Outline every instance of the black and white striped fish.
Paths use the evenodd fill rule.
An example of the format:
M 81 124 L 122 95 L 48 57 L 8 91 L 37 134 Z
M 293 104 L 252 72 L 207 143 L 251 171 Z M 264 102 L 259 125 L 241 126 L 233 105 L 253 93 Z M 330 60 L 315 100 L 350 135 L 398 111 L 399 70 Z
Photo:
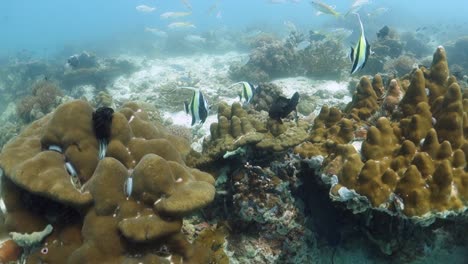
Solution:
M 370 47 L 370 45 L 367 40 L 364 33 L 364 28 L 362 22 L 358 13 L 355 13 L 358 17 L 361 29 L 361 32 L 359 40 L 356 44 L 355 48 L 351 47 L 350 58 L 352 65 L 351 74 L 353 74 L 364 67 L 371 52 Z
M 243 103 L 247 104 L 250 103 L 256 91 L 256 89 L 254 85 L 249 82 L 243 81 L 242 82 L 238 82 L 231 85 L 230 87 L 232 87 L 240 84 L 241 86 L 242 84 L 242 89 L 239 95 L 240 100 L 245 102 Z
M 179 88 L 189 89 L 194 91 L 193 95 L 191 98 L 190 102 L 185 101 L 184 104 L 185 111 L 186 113 L 191 115 L 192 119 L 191 125 L 193 126 L 197 123 L 203 123 L 205 122 L 208 115 L 208 111 L 209 107 L 204 95 L 203 94 L 200 90 L 200 89 L 193 87 L 181 87 Z

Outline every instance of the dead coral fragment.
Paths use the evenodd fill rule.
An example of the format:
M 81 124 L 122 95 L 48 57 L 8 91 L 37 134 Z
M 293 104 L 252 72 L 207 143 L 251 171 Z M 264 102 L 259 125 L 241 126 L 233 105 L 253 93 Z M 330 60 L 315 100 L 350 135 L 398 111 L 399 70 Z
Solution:
M 27 234 L 23 234 L 15 232 L 10 232 L 10 235 L 17 245 L 18 244 L 20 247 L 25 248 L 31 248 L 40 244 L 41 241 L 53 231 L 53 227 L 49 224 L 42 231 L 34 232 Z

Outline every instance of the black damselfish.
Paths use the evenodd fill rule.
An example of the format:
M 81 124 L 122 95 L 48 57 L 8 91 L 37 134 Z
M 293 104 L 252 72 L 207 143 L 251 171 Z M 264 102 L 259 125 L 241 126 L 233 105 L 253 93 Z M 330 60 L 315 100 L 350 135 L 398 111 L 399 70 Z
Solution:
M 299 97 L 300 97 L 298 92 L 295 92 L 292 97 L 288 99 L 288 98 L 281 96 L 276 99 L 274 103 L 270 106 L 269 113 L 269 117 L 276 120 L 281 121 L 281 118 L 284 118 L 289 115 L 292 111 L 296 110 L 297 105 L 299 101 Z
M 94 112 L 92 118 L 93 124 L 93 128 L 95 135 L 98 140 L 99 144 L 99 159 L 103 159 L 105 157 L 108 143 L 111 135 L 111 131 L 112 119 L 114 111 L 112 108 L 106 107 L 100 107 Z
M 93 118 L 92 116 L 93 124 L 93 128 L 97 139 L 104 139 L 108 140 L 110 137 L 111 130 L 112 118 L 114 111 L 112 108 L 106 107 L 100 107 L 94 112 L 93 113 Z

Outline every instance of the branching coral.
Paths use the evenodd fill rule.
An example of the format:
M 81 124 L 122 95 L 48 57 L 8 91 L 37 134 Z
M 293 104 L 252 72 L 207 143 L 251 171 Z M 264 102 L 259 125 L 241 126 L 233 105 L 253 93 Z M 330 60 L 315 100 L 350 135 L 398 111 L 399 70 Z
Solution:
M 56 107 L 58 102 L 57 97 L 61 97 L 63 95 L 60 89 L 53 83 L 49 81 L 45 80 L 39 80 L 32 88 L 32 95 L 26 97 L 22 99 L 17 103 L 16 110 L 19 117 L 25 121 L 28 122 L 35 120 L 43 116 L 51 111 Z
M 341 42 L 335 39 L 326 39 L 319 41 L 314 41 L 305 49 L 299 52 L 300 69 L 308 76 L 316 78 L 331 79 L 340 79 L 344 76 L 344 72 L 348 65 L 346 58 L 345 50 Z
M 384 64 L 383 69 L 385 72 L 394 73 L 398 76 L 402 76 L 407 73 L 411 71 L 413 69 L 414 65 L 417 65 L 417 60 L 413 57 L 406 55 L 402 55 L 398 57 L 393 59 L 387 60 Z
M 264 42 L 260 45 L 256 46 L 250 55 L 250 59 L 246 65 L 239 67 L 231 67 L 230 73 L 232 79 L 245 80 L 257 83 L 271 80 L 272 79 L 291 75 L 295 73 L 298 67 L 297 58 L 297 53 L 292 46 L 280 40 L 275 39 L 272 41 Z

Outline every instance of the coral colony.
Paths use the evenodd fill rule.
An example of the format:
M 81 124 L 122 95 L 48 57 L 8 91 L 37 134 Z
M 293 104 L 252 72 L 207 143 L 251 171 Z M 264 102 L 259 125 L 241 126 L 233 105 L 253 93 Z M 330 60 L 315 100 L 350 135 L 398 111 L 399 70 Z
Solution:
M 415 32 L 398 33 L 395 29 L 370 23 L 375 10 L 366 9 L 368 1 L 356 0 L 348 13 L 339 13 L 323 1 L 312 1 L 312 6 L 342 27 L 350 17 L 356 27 L 354 32 L 349 28 L 302 30 L 289 21 L 283 21 L 288 31 L 277 35 L 256 28 L 236 31 L 221 28 L 205 32 L 190 19 L 200 11 L 184 0 L 185 12 L 169 11 L 141 4 L 131 11 L 149 17 L 155 13 L 167 26 L 148 25 L 140 32 L 163 40 L 155 44 L 153 38 L 134 38 L 131 45 L 144 50 L 144 56 L 119 53 L 115 58 L 105 58 L 86 51 L 62 56 L 54 62 L 17 59 L 14 63 L 0 61 L 0 258 L 0 263 L 95 264 L 143 264 L 384 263 L 467 263 L 468 227 L 468 37 L 460 37 L 438 47 L 439 40 L 427 32 L 429 25 L 419 25 Z M 221 6 L 229 1 L 214 1 L 205 16 L 221 20 Z M 274 0 L 267 3 L 300 5 L 300 1 Z M 348 36 L 354 46 L 346 55 Z
M 258 110 L 267 110 L 280 96 L 265 92 L 275 88 L 262 83 L 246 109 L 239 103 L 217 105 L 217 122 L 211 124 L 209 137 L 204 140 L 202 153 L 191 150 L 186 139 L 172 134 L 161 123 L 149 120 L 149 115 L 136 103 L 127 103 L 115 111 L 109 108 L 94 109 L 88 102 L 76 100 L 60 105 L 57 109 L 33 122 L 3 148 L 0 158 L 2 173 L 2 208 L 6 227 L 13 239 L 4 245 L 12 248 L 2 261 L 19 259 L 26 263 L 229 263 L 227 252 L 234 249 L 224 246 L 225 239 L 250 225 L 259 230 L 241 246 L 251 254 L 257 263 L 272 261 L 303 263 L 313 263 L 318 253 L 310 249 L 318 242 L 305 223 L 305 213 L 297 203 L 296 194 L 308 186 L 326 186 L 330 192 L 310 192 L 301 199 L 333 200 L 345 205 L 347 214 L 357 217 L 363 212 L 374 213 L 385 225 L 389 218 L 405 219 L 417 228 L 430 227 L 435 221 L 465 215 L 468 204 L 468 174 L 466 170 L 468 155 L 468 100 L 454 77 L 450 75 L 444 48 L 438 47 L 429 68 L 421 67 L 400 78 L 394 78 L 385 83 L 380 75 L 360 78 L 351 102 L 342 110 L 324 105 L 312 124 L 305 119 L 288 117 L 270 118 Z M 368 225 L 365 234 L 385 254 L 395 254 L 400 248 L 391 239 L 402 234 L 397 233 L 387 238 L 379 237 L 379 227 Z M 202 211 L 201 219 L 211 219 L 211 224 L 201 221 L 193 225 L 194 233 L 183 219 Z M 273 241 L 280 246 L 270 248 L 259 241 Z M 230 257 L 247 262 L 234 250 Z M 329 241 L 343 240 L 328 234 Z

